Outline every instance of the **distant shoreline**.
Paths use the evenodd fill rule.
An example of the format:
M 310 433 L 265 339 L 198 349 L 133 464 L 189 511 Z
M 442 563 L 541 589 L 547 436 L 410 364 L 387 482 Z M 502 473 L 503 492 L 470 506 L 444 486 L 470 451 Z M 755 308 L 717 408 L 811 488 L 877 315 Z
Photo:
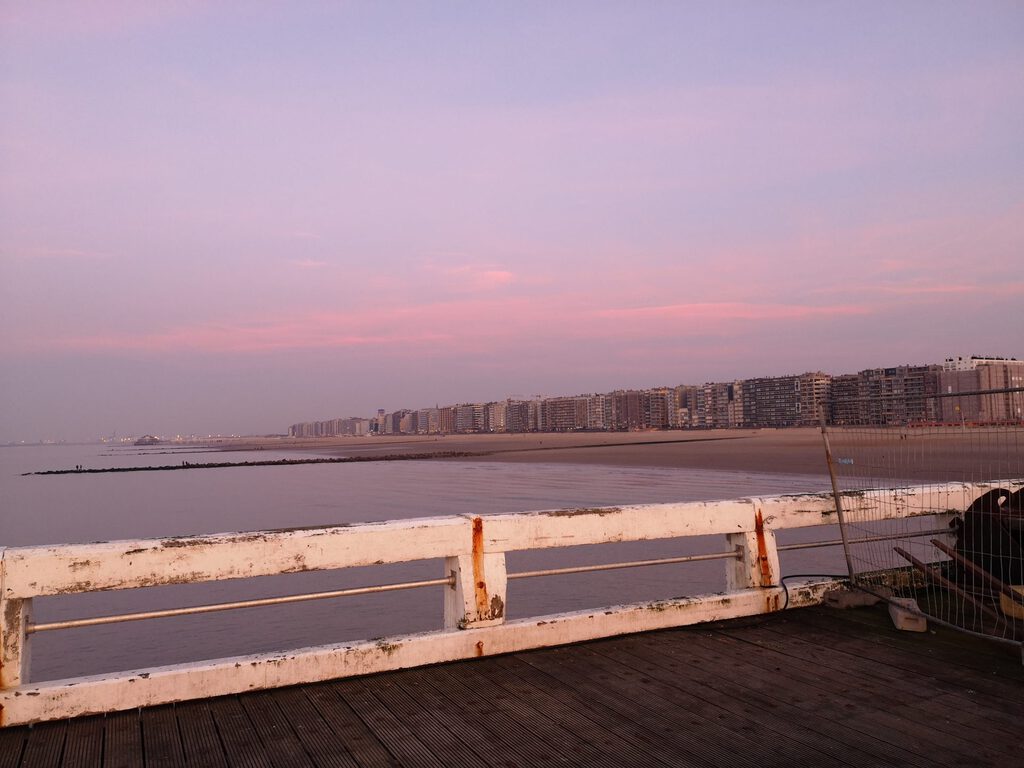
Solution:
M 616 466 L 750 471 L 789 474 L 823 474 L 827 472 L 821 435 L 817 428 L 796 428 L 792 429 L 606 432 L 460 434 L 444 436 L 333 437 L 316 439 L 234 440 L 208 444 L 227 450 L 256 449 L 310 451 L 327 456 L 366 456 L 385 450 L 390 454 L 413 453 L 440 452 L 459 454 L 442 458 L 494 462 L 582 464 Z
M 680 431 L 483 434 L 432 436 L 337 437 L 314 439 L 278 438 L 227 438 L 193 443 L 196 451 L 249 452 L 257 455 L 246 461 L 191 462 L 155 467 L 120 467 L 101 469 L 48 470 L 29 474 L 56 475 L 316 464 L 422 460 L 560 464 L 638 468 L 691 469 L 802 475 L 827 475 L 823 439 L 818 428 Z M 977 463 L 982 474 L 1000 459 L 998 441 L 987 447 L 991 457 L 976 445 L 968 458 L 958 429 L 948 432 L 907 432 L 908 440 L 896 440 L 899 428 L 853 432 L 848 435 L 839 430 L 833 437 L 833 452 L 840 458 L 856 439 L 856 450 L 863 452 L 868 447 L 880 457 L 899 458 L 902 476 L 911 479 L 957 479 L 965 475 L 965 459 Z M 260 460 L 257 456 L 262 451 L 306 453 L 314 456 Z M 905 453 L 912 449 L 919 453 L 926 447 L 927 462 L 921 463 Z
M 460 454 L 446 460 L 459 461 L 560 464 L 639 468 L 688 469 L 828 476 L 821 430 L 816 427 L 776 429 L 673 430 L 669 431 L 482 434 L 438 436 L 391 436 L 247 441 L 250 449 L 301 450 L 327 456 L 372 455 L 378 453 L 418 453 L 442 449 Z M 1009 469 L 1006 438 L 993 438 L 988 427 L 968 432 L 966 444 L 960 428 L 911 430 L 902 427 L 870 427 L 832 430 L 832 450 L 837 459 L 858 454 L 858 473 L 892 474 L 897 466 L 902 479 L 943 482 L 983 477 Z M 220 446 L 238 450 L 247 444 L 237 440 Z

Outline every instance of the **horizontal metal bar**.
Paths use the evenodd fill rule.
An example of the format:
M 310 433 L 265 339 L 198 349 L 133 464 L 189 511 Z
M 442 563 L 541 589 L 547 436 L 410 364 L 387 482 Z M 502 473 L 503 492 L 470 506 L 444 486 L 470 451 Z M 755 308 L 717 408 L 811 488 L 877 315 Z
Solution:
M 266 606 L 365 594 L 387 592 L 431 586 L 454 586 L 454 576 L 448 578 L 337 590 L 326 592 L 301 594 L 226 603 L 212 604 L 173 609 L 125 614 L 28 625 L 25 630 L 27 634 L 55 630 L 76 628 L 132 621 L 216 612 L 236 609 Z
M 736 551 L 726 552 L 639 561 L 582 566 L 511 573 L 507 574 L 507 580 L 579 573 L 659 565 L 709 560 L 733 558 L 739 559 L 741 555 Z
M 850 545 L 854 544 L 917 538 L 931 535 L 948 534 L 954 532 L 948 528 L 919 531 L 909 533 L 891 534 L 857 538 L 847 540 Z M 777 550 L 782 551 L 838 546 L 843 544 L 842 538 L 836 540 L 790 544 L 777 546 Z

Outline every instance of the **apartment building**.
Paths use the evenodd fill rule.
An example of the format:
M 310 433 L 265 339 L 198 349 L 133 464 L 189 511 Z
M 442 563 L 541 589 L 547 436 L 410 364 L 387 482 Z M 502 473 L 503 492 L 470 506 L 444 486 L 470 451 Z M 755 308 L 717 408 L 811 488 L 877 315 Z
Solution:
M 1024 361 L 1012 359 L 971 357 L 946 360 L 939 375 L 938 388 L 940 394 L 970 393 L 960 397 L 942 397 L 938 399 L 939 418 L 946 423 L 992 423 L 1019 422 L 1024 420 L 1024 392 L 1011 390 L 1024 388 Z M 979 394 L 989 390 L 991 394 Z
M 811 426 L 818 425 L 827 406 L 831 377 L 821 372 L 814 372 L 800 375 L 749 379 L 743 381 L 743 397 L 742 401 L 743 425 L 750 427 L 778 427 Z

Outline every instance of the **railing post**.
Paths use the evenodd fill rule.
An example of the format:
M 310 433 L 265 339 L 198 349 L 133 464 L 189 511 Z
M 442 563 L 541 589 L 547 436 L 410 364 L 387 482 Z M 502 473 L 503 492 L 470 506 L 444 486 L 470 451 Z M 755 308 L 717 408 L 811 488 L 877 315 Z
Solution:
M 483 520 L 475 516 L 472 520 L 472 554 L 445 558 L 445 574 L 453 578 L 452 586 L 445 592 L 444 623 L 446 629 L 461 629 L 494 625 L 504 623 L 507 576 L 504 552 L 484 553 Z
M 28 682 L 30 657 L 28 636 L 25 630 L 31 618 L 32 599 L 8 598 L 6 592 L 5 548 L 0 548 L 0 690 L 14 688 Z
M 737 548 L 739 558 L 727 562 L 727 587 L 729 591 L 763 587 L 778 586 L 780 568 L 775 533 L 764 525 L 760 501 L 753 499 L 753 530 L 727 535 L 729 545 Z

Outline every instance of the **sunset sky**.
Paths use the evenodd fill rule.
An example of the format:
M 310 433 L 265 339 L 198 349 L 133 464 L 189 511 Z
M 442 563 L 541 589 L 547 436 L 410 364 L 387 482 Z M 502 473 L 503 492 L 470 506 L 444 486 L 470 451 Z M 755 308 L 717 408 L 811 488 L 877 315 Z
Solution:
M 4 2 L 0 17 L 0 440 L 87 439 L 109 434 L 278 433 L 294 422 L 520 395 L 569 394 L 821 370 L 838 374 L 883 365 L 938 362 L 953 354 L 1024 356 L 1024 4 L 1019 2 L 687 3 Z

